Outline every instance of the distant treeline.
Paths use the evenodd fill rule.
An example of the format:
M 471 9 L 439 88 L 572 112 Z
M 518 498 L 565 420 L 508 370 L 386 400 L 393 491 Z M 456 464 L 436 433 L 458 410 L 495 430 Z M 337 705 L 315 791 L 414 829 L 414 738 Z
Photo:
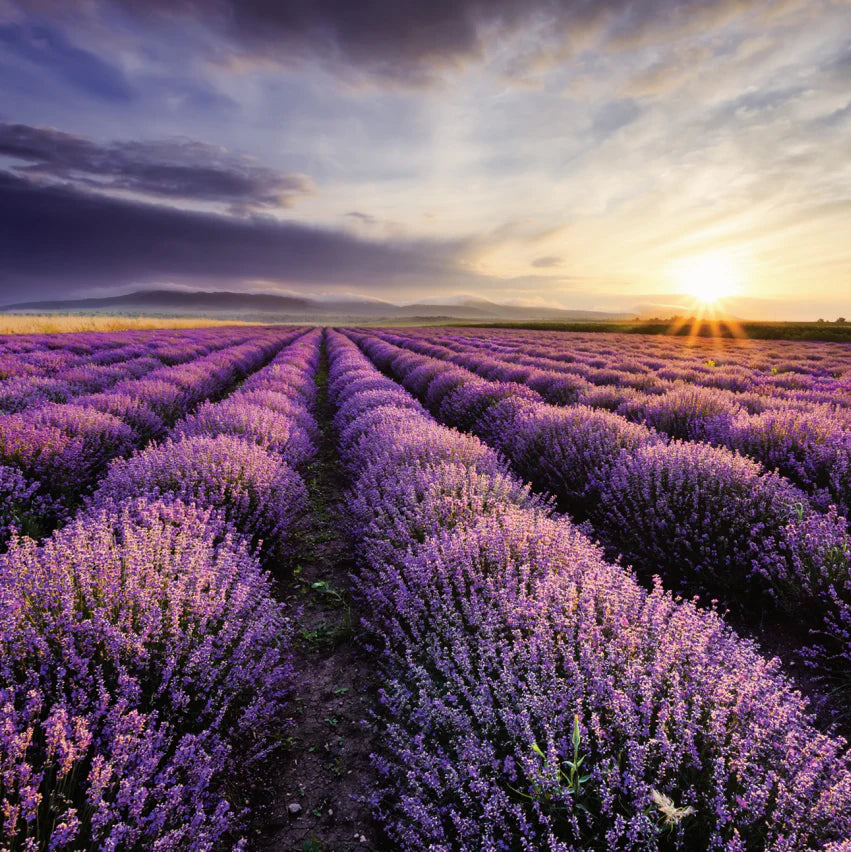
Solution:
M 754 339 L 851 342 L 851 322 L 760 322 L 698 321 L 682 318 L 673 320 L 576 322 L 531 321 L 505 322 L 468 322 L 451 324 L 463 327 L 513 328 L 546 331 L 593 332 L 712 337 L 743 337 Z

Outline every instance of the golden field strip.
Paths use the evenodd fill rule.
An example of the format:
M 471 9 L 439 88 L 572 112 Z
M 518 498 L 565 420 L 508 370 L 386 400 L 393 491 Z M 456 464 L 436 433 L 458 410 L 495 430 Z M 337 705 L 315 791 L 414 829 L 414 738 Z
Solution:
M 131 317 L 96 315 L 34 315 L 0 314 L 0 334 L 41 334 L 98 331 L 115 331 L 135 329 L 141 330 L 163 328 L 194 328 L 241 325 L 258 325 L 259 323 L 186 317 Z

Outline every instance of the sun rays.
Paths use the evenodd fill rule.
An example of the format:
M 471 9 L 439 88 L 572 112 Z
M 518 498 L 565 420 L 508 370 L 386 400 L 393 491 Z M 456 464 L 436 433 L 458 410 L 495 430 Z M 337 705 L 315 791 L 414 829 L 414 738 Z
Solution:
M 740 262 L 732 254 L 711 253 L 686 257 L 672 265 L 672 276 L 678 290 L 694 300 L 688 307 L 689 316 L 676 318 L 672 324 L 671 330 L 676 334 L 686 325 L 691 323 L 689 338 L 696 337 L 704 323 L 709 323 L 714 336 L 721 336 L 726 332 L 737 338 L 744 338 L 745 334 L 736 318 L 730 315 L 725 302 L 741 293 L 743 277 Z

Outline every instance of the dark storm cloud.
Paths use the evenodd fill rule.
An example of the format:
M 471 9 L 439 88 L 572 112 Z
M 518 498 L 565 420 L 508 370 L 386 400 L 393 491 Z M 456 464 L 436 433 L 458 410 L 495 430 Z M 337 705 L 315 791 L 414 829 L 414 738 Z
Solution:
M 181 14 L 216 30 L 223 35 L 237 54 L 289 62 L 295 59 L 318 59 L 334 64 L 358 67 L 373 75 L 415 84 L 428 82 L 435 67 L 452 66 L 480 53 L 480 26 L 485 19 L 511 26 L 525 16 L 520 4 L 503 0 L 457 2 L 453 0 L 435 0 L 419 3 L 401 3 L 394 0 L 367 0 L 363 3 L 334 0 L 215 0 L 211 2 L 152 0 L 106 0 L 144 18 L 158 17 L 167 20 Z
M 594 31 L 607 32 L 617 42 L 640 37 L 657 28 L 684 27 L 697 20 L 702 27 L 754 6 L 768 8 L 784 0 L 554 0 L 440 0 L 406 3 L 395 0 L 153 0 L 63 0 L 42 0 L 36 4 L 43 13 L 66 14 L 70 5 L 87 13 L 93 8 L 118 8 L 167 31 L 181 18 L 218 33 L 236 56 L 289 63 L 299 59 L 319 59 L 333 65 L 354 67 L 370 75 L 416 85 L 432 81 L 435 71 L 479 58 L 492 35 L 512 33 L 530 24 L 537 24 L 548 39 L 558 42 L 571 35 Z
M 120 102 L 134 100 L 135 91 L 120 70 L 93 53 L 71 44 L 59 30 L 43 24 L 29 26 L 14 24 L 0 26 L 0 47 L 8 53 L 23 59 L 39 69 L 50 73 L 57 79 L 100 99 Z
M 176 139 L 153 142 L 114 142 L 104 146 L 96 144 L 85 138 L 49 128 L 38 128 L 20 124 L 0 124 L 0 155 L 25 162 L 15 170 L 46 178 L 60 179 L 95 188 L 125 191 L 180 200 L 227 203 L 235 213 L 290 205 L 296 198 L 312 192 L 312 182 L 304 175 L 285 173 L 257 165 L 224 149 L 188 139 Z
M 402 286 L 452 277 L 460 282 L 475 277 L 460 270 L 457 261 L 465 247 L 462 242 L 366 241 L 338 231 L 257 217 L 243 218 L 181 210 L 164 205 L 140 203 L 53 185 L 43 185 L 7 172 L 0 172 L 0 296 L 8 303 L 23 296 L 65 296 L 81 287 L 126 285 L 177 280 L 196 283 L 262 280 L 300 284 L 347 285 L 369 289 L 394 282 Z

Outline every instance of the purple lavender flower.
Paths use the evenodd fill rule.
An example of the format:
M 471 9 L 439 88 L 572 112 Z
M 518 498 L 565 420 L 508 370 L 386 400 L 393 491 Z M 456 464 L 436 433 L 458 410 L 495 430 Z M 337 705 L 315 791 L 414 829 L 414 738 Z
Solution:
M 270 581 L 243 542 L 209 512 L 176 502 L 167 504 L 132 501 L 123 509 L 84 516 L 39 547 L 30 539 L 17 539 L 0 559 L 0 803 L 4 839 L 14 848 L 211 848 L 233 822 L 223 787 L 230 772 L 263 756 L 269 736 L 279 723 L 294 673 L 285 649 L 286 624 L 281 606 L 272 601 Z
M 629 454 L 624 454 L 600 483 L 600 501 L 592 516 L 597 530 L 630 561 L 651 573 L 660 573 L 669 587 L 692 592 L 706 591 L 723 598 L 731 605 L 746 608 L 756 606 L 763 577 L 772 571 L 786 524 L 793 518 L 795 503 L 805 504 L 805 496 L 778 475 L 765 473 L 759 465 L 731 451 L 699 443 L 675 442 L 669 445 L 642 447 Z
M 238 395 L 222 402 L 202 405 L 196 413 L 180 422 L 172 432 L 172 437 L 176 440 L 186 437 L 231 435 L 242 439 L 280 456 L 294 468 L 302 467 L 315 453 L 315 448 L 305 431 L 299 427 L 297 422 L 271 409 L 247 403 Z
M 840 842 L 851 828 L 851 774 L 844 742 L 816 732 L 802 702 L 778 669 L 730 631 L 717 614 L 674 599 L 657 585 L 648 593 L 621 567 L 605 563 L 599 550 L 566 520 L 553 518 L 501 465 L 412 407 L 405 392 L 382 385 L 381 417 L 356 405 L 338 414 L 344 459 L 354 478 L 351 501 L 362 563 L 356 585 L 364 600 L 369 638 L 385 677 L 381 698 L 384 749 L 374 759 L 385 785 L 374 801 L 380 822 L 399 849 L 559 849 L 588 848 L 658 850 L 703 848 L 801 850 Z M 371 366 L 343 336 L 329 333 L 330 394 L 345 405 L 347 383 L 368 383 Z M 535 404 L 505 400 L 488 410 L 492 430 L 499 421 L 494 412 L 536 410 Z M 393 364 L 393 353 L 353 334 L 385 364 Z M 663 443 L 639 444 L 636 453 L 667 450 Z M 612 456 L 615 465 L 629 454 L 622 447 Z
M 138 495 L 153 499 L 176 499 L 214 509 L 237 529 L 249 536 L 255 544 L 261 543 L 266 556 L 282 553 L 298 526 L 307 504 L 307 492 L 302 478 L 279 457 L 253 444 L 227 434 L 216 437 L 194 437 L 175 442 L 170 440 L 115 462 L 91 499 L 94 507 L 116 507 Z

